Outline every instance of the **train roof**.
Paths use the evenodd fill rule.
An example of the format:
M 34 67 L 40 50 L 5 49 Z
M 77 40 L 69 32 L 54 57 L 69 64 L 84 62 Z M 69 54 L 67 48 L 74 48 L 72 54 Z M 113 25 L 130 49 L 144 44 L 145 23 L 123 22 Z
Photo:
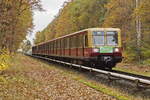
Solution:
M 45 42 L 40 43 L 36 45 L 35 46 L 38 46 L 49 42 L 54 41 L 58 39 L 64 38 L 69 36 L 73 36 L 73 35 L 77 34 L 88 31 L 95 31 L 102 30 L 106 30 L 117 31 L 115 30 L 119 31 L 121 29 L 117 28 L 89 28 L 87 29 L 86 29 L 79 31 L 69 34 L 56 38 Z M 34 47 L 34 46 L 33 46 L 33 47 Z

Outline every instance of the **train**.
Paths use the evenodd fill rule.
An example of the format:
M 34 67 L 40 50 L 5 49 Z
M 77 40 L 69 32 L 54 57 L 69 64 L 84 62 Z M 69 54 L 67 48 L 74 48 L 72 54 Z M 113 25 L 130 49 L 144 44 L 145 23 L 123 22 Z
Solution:
M 121 34 L 121 30 L 118 28 L 90 28 L 86 29 L 76 32 L 63 36 L 50 40 L 46 42 L 43 42 L 32 47 L 32 55 L 40 56 L 54 59 L 72 63 L 91 67 L 101 69 L 107 69 L 112 70 L 112 68 L 116 66 L 116 64 L 122 61 L 122 53 Z

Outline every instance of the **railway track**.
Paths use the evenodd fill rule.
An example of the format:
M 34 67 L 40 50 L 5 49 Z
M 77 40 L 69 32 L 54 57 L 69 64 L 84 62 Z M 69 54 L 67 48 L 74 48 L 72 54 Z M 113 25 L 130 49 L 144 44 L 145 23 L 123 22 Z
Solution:
M 141 75 L 130 73 L 121 71 L 115 70 L 113 70 L 111 71 L 117 73 L 127 75 L 140 78 L 147 80 L 150 80 L 150 77 Z
M 50 61 L 63 64 L 68 65 L 71 67 L 74 67 L 87 70 L 91 72 L 94 72 L 107 75 L 108 76 L 110 80 L 125 80 L 134 82 L 138 88 L 150 89 L 150 77 L 146 76 L 139 75 L 125 72 L 121 71 L 114 70 L 110 71 L 106 70 L 103 70 L 92 68 L 85 66 L 74 64 L 70 63 L 57 60 L 43 57 L 39 56 L 32 55 L 26 54 L 27 55 L 32 57 L 37 58 L 44 60 Z

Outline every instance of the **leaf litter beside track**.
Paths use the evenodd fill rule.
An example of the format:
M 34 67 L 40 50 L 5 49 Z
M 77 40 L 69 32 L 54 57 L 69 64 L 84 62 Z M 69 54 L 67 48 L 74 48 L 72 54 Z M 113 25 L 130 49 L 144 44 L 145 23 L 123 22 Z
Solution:
M 101 81 L 104 79 L 98 79 L 98 82 L 97 79 L 95 80 L 96 77 L 94 75 L 93 77 L 91 73 L 86 73 L 81 71 L 81 72 L 77 70 L 71 69 L 67 67 L 63 67 L 61 64 L 60 66 L 55 64 L 56 68 L 61 70 L 62 71 L 63 69 L 63 73 L 61 73 L 68 76 L 66 77 L 71 77 L 71 78 L 80 82 L 92 88 L 94 88 L 94 89 L 107 94 L 115 97 L 121 100 L 150 100 L 145 98 L 149 98 L 146 96 L 146 97 L 142 95 L 136 95 L 138 92 L 137 91 L 133 93 L 131 93 L 132 95 L 126 91 L 123 90 L 125 89 L 129 90 L 132 88 L 124 88 L 124 85 L 119 85 L 118 83 L 114 86 L 113 85 L 115 84 L 111 85 L 107 85 L 107 83 L 103 82 Z M 102 82 L 102 84 L 100 83 Z M 117 88 L 116 87 L 117 84 Z M 118 84 L 119 86 L 118 88 Z M 106 82 L 106 79 L 105 80 Z M 108 80 L 107 81 L 108 83 Z
M 113 97 L 107 95 L 101 92 L 96 91 L 96 90 L 89 87 L 74 79 L 68 75 L 63 74 L 65 70 L 62 70 L 59 68 L 52 65 L 46 64 L 37 60 L 18 54 L 14 57 L 14 59 L 11 65 L 12 67 L 9 69 L 5 71 L 3 75 L 0 76 L 7 82 L 1 82 L 0 85 L 0 99 L 5 100 L 27 100 L 25 99 L 32 100 L 38 99 L 43 100 L 66 100 L 70 99 L 77 100 L 117 100 Z
M 150 66 L 139 65 L 135 64 L 136 65 L 132 64 L 129 64 L 121 63 L 119 64 L 118 64 L 116 68 L 113 69 L 117 70 L 127 72 L 140 75 L 146 76 L 150 77 Z

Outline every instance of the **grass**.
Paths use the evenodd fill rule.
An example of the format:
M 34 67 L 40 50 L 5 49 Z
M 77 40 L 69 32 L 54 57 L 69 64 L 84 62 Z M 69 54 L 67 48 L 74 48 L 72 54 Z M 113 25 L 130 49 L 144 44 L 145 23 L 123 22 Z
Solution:
M 105 87 L 101 85 L 102 86 L 99 86 L 93 83 L 85 81 L 86 80 L 77 80 L 84 84 L 92 88 L 97 90 L 98 91 L 102 92 L 111 96 L 115 97 L 120 100 L 129 100 L 129 97 L 123 96 L 122 94 L 115 92 L 111 89 Z M 130 100 L 131 100 L 131 99 L 130 98 Z

